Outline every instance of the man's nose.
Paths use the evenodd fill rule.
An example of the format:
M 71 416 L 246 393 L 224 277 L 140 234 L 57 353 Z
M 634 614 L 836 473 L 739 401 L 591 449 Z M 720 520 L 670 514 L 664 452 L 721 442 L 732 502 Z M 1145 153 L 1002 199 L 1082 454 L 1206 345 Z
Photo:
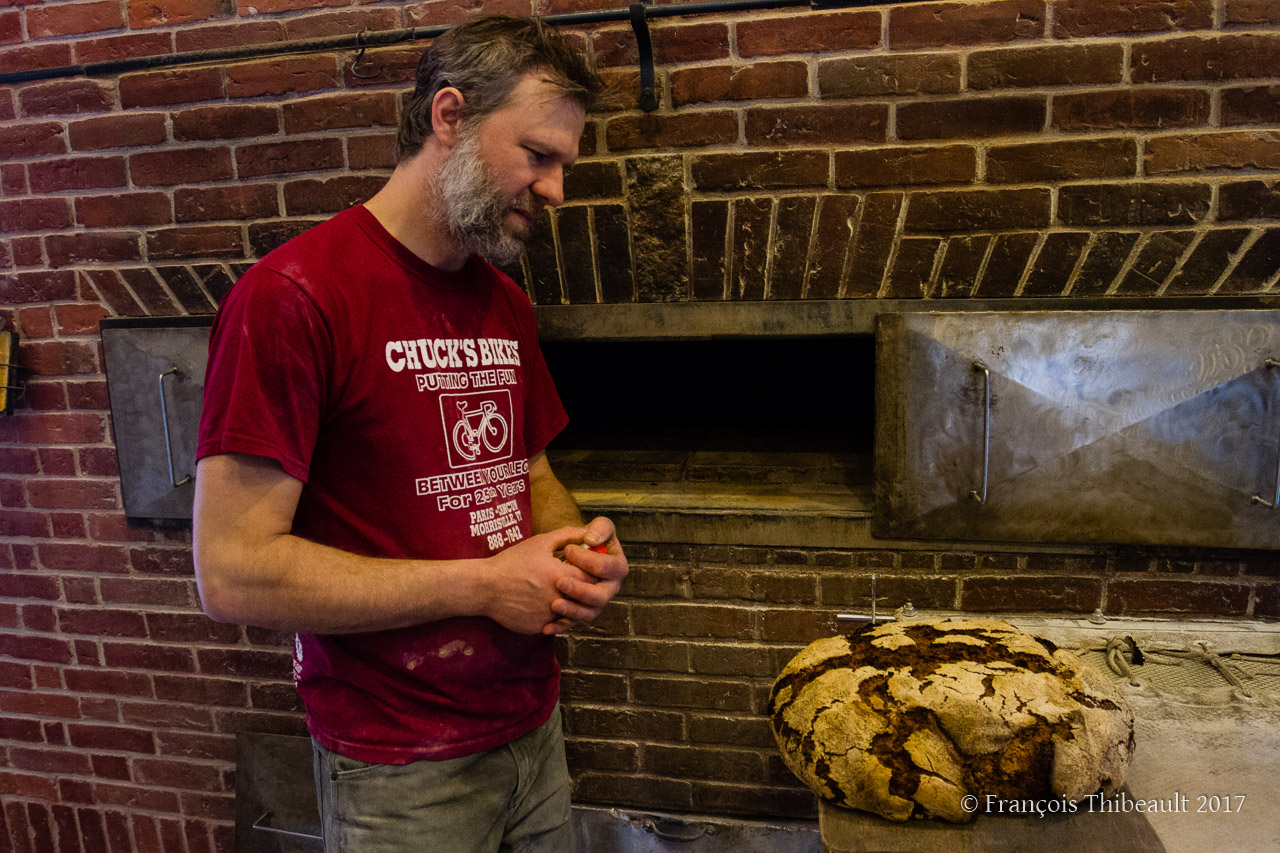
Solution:
M 563 182 L 564 174 L 563 167 L 557 166 L 547 170 L 539 176 L 532 186 L 533 193 L 541 199 L 545 205 L 553 207 L 561 204 L 564 200 Z

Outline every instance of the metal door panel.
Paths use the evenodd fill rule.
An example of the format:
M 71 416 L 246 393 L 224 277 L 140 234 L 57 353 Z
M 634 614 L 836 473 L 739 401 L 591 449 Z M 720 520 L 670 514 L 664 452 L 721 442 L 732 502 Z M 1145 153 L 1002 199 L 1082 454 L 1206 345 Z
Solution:
M 1276 415 L 1280 365 L 1267 367 L 1267 359 L 1280 358 L 1280 311 L 1153 311 L 1149 312 L 1049 312 L 885 314 L 879 318 L 877 333 L 877 419 L 875 536 L 894 538 L 1167 544 L 1244 548 L 1280 548 L 1280 515 L 1253 498 L 1276 498 L 1280 427 Z
M 132 520 L 186 522 L 192 519 L 194 462 L 211 317 L 103 320 L 101 334 L 107 371 L 108 389 L 126 515 Z

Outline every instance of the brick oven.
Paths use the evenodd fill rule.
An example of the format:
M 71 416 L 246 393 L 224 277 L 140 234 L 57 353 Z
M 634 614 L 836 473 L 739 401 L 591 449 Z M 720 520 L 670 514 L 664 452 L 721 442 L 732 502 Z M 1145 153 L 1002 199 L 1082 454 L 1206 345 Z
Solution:
M 590 119 L 566 194 L 512 274 L 529 292 L 558 372 L 609 365 L 600 385 L 631 383 L 657 365 L 688 393 L 681 423 L 642 410 L 588 438 L 570 434 L 553 457 L 586 505 L 615 512 L 633 567 L 623 594 L 594 628 L 569 635 L 560 645 L 570 758 L 577 802 L 738 817 L 813 818 L 817 803 L 780 762 L 763 713 L 773 677 L 800 646 L 838 630 L 836 614 L 870 610 L 874 576 L 878 606 L 973 614 L 1091 615 L 1267 621 L 1280 618 L 1280 562 L 1266 549 L 879 539 L 872 535 L 874 318 L 904 310 L 1272 309 L 1280 270 L 1280 7 L 1264 0 L 961 0 L 842 8 L 689 9 L 650 21 L 659 105 L 641 110 L 636 37 L 626 21 L 572 25 L 624 92 L 622 104 Z M 13 850 L 231 851 L 233 844 L 236 733 L 304 734 L 290 678 L 291 637 L 210 622 L 198 611 L 188 531 L 126 523 L 99 337 L 100 318 L 208 316 L 242 270 L 279 243 L 376 191 L 392 167 L 399 102 L 422 44 L 311 52 L 32 80 L 2 76 L 46 68 L 457 23 L 468 13 L 449 3 L 159 0 L 148 4 L 29 2 L 0 10 L 0 322 L 19 333 L 26 392 L 0 428 L 0 835 Z M 602 3 L 483 3 L 483 12 L 580 13 Z M 726 419 L 720 400 L 757 405 Z M 824 370 L 797 379 L 795 365 L 819 361 Z M 779 401 L 778 388 L 792 379 L 797 399 Z M 569 403 L 591 422 L 591 398 Z

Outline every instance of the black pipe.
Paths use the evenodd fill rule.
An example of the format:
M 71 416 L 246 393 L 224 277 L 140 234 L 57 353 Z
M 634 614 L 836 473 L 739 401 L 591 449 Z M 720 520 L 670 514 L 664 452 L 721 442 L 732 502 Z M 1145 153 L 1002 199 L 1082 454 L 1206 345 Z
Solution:
M 27 70 L 0 74 L 0 85 L 77 76 L 100 77 L 141 70 L 256 58 L 266 56 L 345 50 L 379 47 L 435 37 L 449 29 L 452 25 L 431 26 L 379 31 L 299 41 L 218 49 Z M 712 1 L 645 7 L 645 17 L 652 18 L 712 14 L 804 6 L 824 10 L 828 9 L 901 4 L 904 0 L 888 3 L 883 0 L 710 0 Z M 543 21 L 560 26 L 629 21 L 629 9 L 624 7 L 620 9 L 558 14 L 543 17 Z

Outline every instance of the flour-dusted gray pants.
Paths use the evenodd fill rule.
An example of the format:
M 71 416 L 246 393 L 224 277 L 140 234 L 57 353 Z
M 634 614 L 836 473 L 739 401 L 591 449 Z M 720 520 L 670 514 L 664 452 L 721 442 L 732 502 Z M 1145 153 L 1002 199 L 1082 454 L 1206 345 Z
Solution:
M 313 741 L 314 763 L 326 853 L 570 853 L 573 849 L 569 786 L 560 713 L 558 707 L 546 724 L 507 745 L 485 752 L 443 761 L 420 761 L 405 765 L 371 764 L 350 759 L 329 751 Z

